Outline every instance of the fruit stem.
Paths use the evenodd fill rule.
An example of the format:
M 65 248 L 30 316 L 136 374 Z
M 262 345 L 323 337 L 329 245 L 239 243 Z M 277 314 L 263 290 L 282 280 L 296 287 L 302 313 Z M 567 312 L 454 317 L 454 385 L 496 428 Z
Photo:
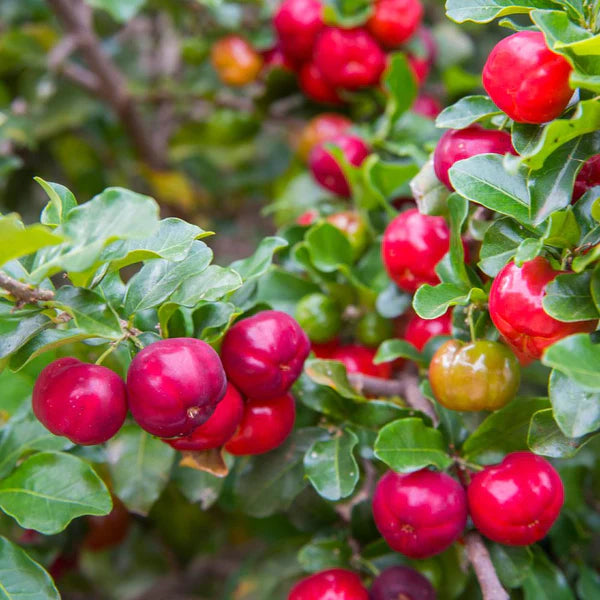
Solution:
M 467 319 L 470 333 L 471 341 L 474 342 L 476 341 L 476 337 L 475 328 L 473 317 L 473 312 L 475 308 L 475 304 L 470 304 L 467 310 Z
M 99 357 L 95 362 L 96 365 L 101 365 L 106 358 L 117 348 L 119 344 L 128 337 L 125 335 L 111 342 L 108 347 Z
M 509 600 L 510 597 L 503 587 L 496 572 L 489 553 L 480 535 L 476 531 L 471 531 L 465 535 L 465 546 L 467 555 L 474 570 L 482 592 L 483 600 Z
M 21 282 L 9 276 L 5 272 L 0 272 L 0 287 L 6 291 L 16 299 L 16 308 L 20 308 L 27 304 L 33 304 L 39 301 L 51 301 L 54 297 L 54 293 L 52 290 L 40 289 L 35 288 L 27 284 Z

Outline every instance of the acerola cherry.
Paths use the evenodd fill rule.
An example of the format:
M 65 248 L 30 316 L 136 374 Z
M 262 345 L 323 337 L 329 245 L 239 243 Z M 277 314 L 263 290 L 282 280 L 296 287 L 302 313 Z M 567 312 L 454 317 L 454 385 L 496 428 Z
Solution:
M 452 331 L 452 311 L 448 310 L 446 313 L 434 319 L 424 319 L 415 314 L 410 319 L 404 331 L 404 339 L 414 345 L 421 352 L 429 340 L 437 336 L 451 335 Z
M 325 78 L 333 87 L 354 90 L 378 84 L 386 65 L 385 55 L 377 43 L 367 31 L 361 28 L 351 29 L 329 28 L 322 33 L 316 41 L 313 60 Z
M 32 402 L 33 410 L 38 420 L 53 434 L 66 437 L 76 444 L 90 445 L 103 443 L 115 435 L 123 425 L 127 412 L 127 396 L 124 382 L 118 375 L 106 367 L 83 363 L 73 357 L 57 359 L 44 368 L 37 379 L 33 389 Z
M 224 83 L 234 86 L 242 86 L 254 81 L 257 77 L 263 65 L 263 60 L 259 52 L 254 49 L 245 39 L 235 35 L 230 35 L 221 39 L 214 44 L 211 50 L 211 61 L 219 77 Z
M 298 303 L 296 309 L 296 318 L 299 324 L 308 336 L 311 342 L 324 343 L 335 338 L 342 325 L 341 311 L 340 308 L 334 299 L 322 293 L 314 293 L 303 297 Z
M 300 134 L 297 146 L 297 150 L 301 159 L 307 161 L 312 150 L 316 146 L 346 132 L 351 127 L 352 123 L 349 119 L 336 113 L 322 113 L 309 121 Z
M 98 551 L 113 547 L 119 544 L 124 540 L 128 533 L 131 521 L 131 517 L 127 509 L 118 497 L 113 496 L 113 509 L 108 515 L 102 516 L 86 516 L 88 530 L 83 542 L 83 545 L 87 548 L 94 551 Z
M 302 90 L 306 96 L 315 101 L 326 104 L 340 104 L 342 101 L 336 90 L 324 77 L 318 66 L 313 62 L 309 62 L 304 64 L 299 73 L 299 83 Z
M 424 27 L 420 27 L 408 46 L 407 51 L 407 57 L 410 65 L 415 75 L 418 84 L 422 84 L 427 78 L 433 65 L 437 51 L 436 43 L 430 30 Z
M 497 342 L 482 340 L 466 344 L 459 340 L 449 340 L 442 345 L 434 355 L 429 367 L 429 379 L 435 396 L 439 403 L 449 409 L 463 411 L 497 410 L 512 400 L 516 395 L 520 382 L 520 365 L 514 354 L 505 346 Z
M 295 401 L 292 395 L 288 393 L 279 397 L 267 400 L 263 399 L 248 399 L 245 404 L 243 417 L 237 431 L 225 446 L 226 451 L 235 455 L 255 455 L 268 452 L 280 446 L 287 438 L 293 429 L 295 418 Z
M 344 211 L 330 215 L 326 219 L 327 222 L 333 225 L 343 233 L 350 243 L 352 250 L 353 260 L 357 260 L 363 253 L 368 245 L 369 237 L 368 229 L 365 221 L 361 215 L 355 211 Z
M 401 288 L 409 292 L 415 292 L 420 285 L 426 283 L 434 285 L 440 282 L 434 268 L 437 264 L 449 250 L 450 231 L 444 217 L 423 215 L 416 209 L 410 209 L 395 217 L 388 225 L 384 234 L 382 246 L 382 257 L 384 265 L 391 279 Z
M 569 85 L 569 78 L 572 68 L 564 57 L 548 49 L 543 33 L 535 31 L 520 31 L 500 41 L 490 53 L 483 70 L 483 85 L 493 102 L 511 118 L 515 121 L 534 124 L 547 122 L 556 118 L 564 111 L 574 92 Z
M 410 474 L 398 474 L 390 470 L 378 481 L 373 499 L 373 515 L 378 529 L 391 548 L 411 558 L 426 558 L 442 552 L 454 542 L 462 532 L 466 524 L 467 514 L 467 503 L 465 491 L 461 485 L 447 474 L 424 469 Z
M 530 452 L 516 452 L 506 456 L 500 464 L 487 467 L 473 476 L 467 491 L 470 514 L 476 527 L 483 535 L 496 542 L 508 545 L 528 545 L 543 539 L 558 517 L 564 500 L 564 491 L 562 482 L 557 472 L 547 460 Z
M 213 414 L 206 422 L 195 429 L 190 435 L 173 439 L 164 440 L 177 450 L 182 451 L 202 451 L 222 447 L 235 433 L 242 419 L 244 412 L 244 403 L 242 397 L 232 384 L 228 383 L 225 395 L 218 404 Z
M 595 186 L 600 186 L 600 154 L 598 154 L 589 159 L 584 163 L 579 172 L 575 181 L 573 196 L 574 201 L 578 200 L 587 190 Z
M 289 56 L 285 54 L 280 45 L 275 46 L 262 52 L 263 61 L 264 65 L 263 66 L 265 70 L 277 69 L 281 69 L 293 72 L 296 70 L 296 65 L 292 61 Z
M 261 312 L 253 316 L 237 322 L 227 333 L 223 341 L 221 353 L 224 366 L 229 378 L 243 394 L 251 398 L 259 398 L 263 400 L 278 398 L 287 392 L 299 376 L 310 350 L 310 343 L 306 334 L 295 320 L 284 312 L 270 310 Z
M 494 324 L 522 362 L 540 358 L 545 348 L 565 337 L 576 333 L 593 331 L 596 327 L 597 321 L 562 322 L 555 319 L 544 311 L 542 302 L 547 284 L 561 273 L 554 270 L 545 258 L 539 256 L 519 267 L 512 261 L 503 268 L 494 280 L 490 290 L 489 303 L 489 313 Z
M 412 111 L 420 115 L 430 119 L 435 119 L 442 110 L 442 105 L 436 97 L 425 93 L 420 93 L 415 100 L 411 108 Z
M 313 343 L 312 342 L 311 349 L 317 358 L 324 359 L 332 359 L 333 354 L 337 351 L 340 345 L 338 337 L 326 343 L 319 344 Z
M 173 338 L 158 341 L 149 345 L 137 354 L 129 367 L 127 379 L 127 388 L 132 415 L 140 426 L 151 434 L 165 438 L 191 434 L 194 429 L 207 421 L 225 394 L 227 382 L 221 362 L 217 353 L 207 343 L 191 338 Z
M 427 578 L 417 571 L 408 567 L 400 566 L 394 566 L 386 569 L 375 578 L 370 590 L 370 600 L 436 600 L 436 594 L 435 590 Z
M 315 147 L 310 154 L 309 165 L 312 173 L 317 182 L 327 189 L 338 195 L 345 197 L 350 197 L 350 188 L 347 180 L 335 157 L 326 147 L 329 143 L 339 148 L 348 162 L 355 166 L 359 166 L 369 154 L 369 148 L 362 139 L 354 135 L 344 134 L 336 137 Z
M 391 375 L 391 363 L 383 363 L 376 366 L 373 362 L 376 352 L 374 349 L 356 344 L 340 346 L 332 355 L 330 359 L 342 362 L 345 366 L 348 373 L 360 373 L 365 375 L 389 379 Z
M 369 595 L 358 576 L 353 572 L 343 569 L 329 569 L 331 570 L 322 571 L 302 580 L 295 585 L 290 592 L 287 600 L 369 600 Z
M 511 136 L 507 132 L 496 130 L 487 130 L 478 125 L 473 125 L 464 129 L 456 130 L 447 130 L 440 139 L 435 149 L 433 159 L 436 176 L 447 187 L 452 190 L 453 188 L 448 175 L 449 168 L 458 161 L 477 155 L 487 153 L 504 154 L 508 153 L 516 154 L 512 144 Z
M 374 7 L 374 12 L 367 22 L 367 28 L 377 41 L 383 45 L 392 48 L 400 45 L 409 39 L 416 31 L 422 21 L 424 10 L 420 0 L 377 0 Z
M 322 4 L 317 0 L 285 0 L 280 5 L 273 18 L 273 24 L 276 30 L 280 45 L 286 55 L 298 62 L 304 62 L 310 58 L 317 35 L 324 26 L 322 15 Z

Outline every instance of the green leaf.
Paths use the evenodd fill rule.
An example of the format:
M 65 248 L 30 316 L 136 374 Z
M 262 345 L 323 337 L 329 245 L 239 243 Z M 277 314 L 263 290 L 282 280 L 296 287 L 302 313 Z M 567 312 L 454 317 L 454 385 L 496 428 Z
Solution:
M 527 238 L 528 232 L 511 218 L 503 217 L 493 222 L 486 231 L 480 251 L 480 260 L 478 264 L 479 268 L 485 273 L 491 277 L 495 277 L 500 271 L 515 255 L 519 247 Z
M 597 320 L 600 316 L 592 297 L 590 286 L 592 274 L 589 270 L 581 273 L 568 273 L 559 275 L 546 286 L 542 303 L 545 312 L 556 319 L 565 322 L 573 322 L 585 320 Z
M 313 283 L 305 278 L 277 267 L 274 267 L 259 279 L 256 297 L 257 301 L 269 304 L 273 309 L 284 311 L 291 315 L 295 315 L 296 305 L 301 298 L 307 295 L 321 291 L 319 286 Z
M 306 361 L 304 371 L 312 380 L 321 385 L 330 387 L 343 397 L 357 401 L 364 401 L 364 397 L 357 393 L 348 381 L 346 369 L 343 363 L 333 360 L 310 359 Z
M 182 284 L 171 297 L 171 301 L 182 306 L 194 306 L 201 301 L 213 301 L 221 299 L 226 295 L 242 286 L 242 278 L 235 270 L 214 265 L 210 265 L 205 270 L 185 279 Z
M 459 23 L 470 21 L 477 23 L 487 23 L 498 17 L 515 14 L 528 13 L 534 9 L 539 8 L 554 8 L 555 4 L 550 0 L 447 0 L 446 5 L 446 15 L 452 20 Z
M 412 296 L 406 292 L 399 289 L 394 283 L 390 283 L 377 297 L 376 304 L 376 310 L 383 318 L 393 319 L 403 314 L 411 307 L 412 301 Z
M 244 282 L 248 280 L 260 277 L 268 270 L 272 263 L 275 254 L 288 246 L 288 242 L 284 239 L 280 237 L 267 237 L 262 239 L 257 249 L 254 254 L 247 258 L 233 262 L 230 267 L 237 272 L 242 278 Z
M 572 248 L 578 245 L 581 235 L 581 231 L 575 213 L 570 207 L 565 210 L 552 213 L 549 218 L 545 234 L 542 238 L 545 244 L 560 248 Z
M 573 54 L 581 56 L 600 56 L 600 33 L 595 35 L 585 28 L 575 24 L 569 17 L 568 12 L 561 10 L 536 10 L 531 13 L 531 20 L 539 26 L 549 42 L 549 46 L 552 50 L 566 54 Z
M 541 360 L 543 364 L 560 371 L 584 388 L 590 390 L 600 390 L 600 345 L 592 342 L 589 334 L 582 333 L 569 336 L 560 340 L 545 350 Z
M 534 258 L 542 253 L 544 247 L 542 239 L 532 238 L 526 238 L 519 246 L 515 254 L 514 261 L 520 268 L 524 263 L 534 259 Z
M 577 583 L 577 592 L 580 598 L 589 598 L 600 597 L 600 576 L 592 569 L 584 565 L 580 566 L 580 576 Z
M 29 557 L 25 552 L 5 538 L 0 536 L 0 599 L 5 600 L 60 600 L 60 595 L 48 573 L 36 562 Z
M 337 537 L 329 537 L 314 540 L 302 547 L 298 554 L 298 560 L 306 572 L 313 573 L 319 572 L 323 570 L 337 568 L 346 568 L 352 556 L 352 550 L 346 541 Z
M 172 479 L 189 502 L 198 503 L 203 510 L 207 510 L 217 502 L 225 482 L 224 478 L 213 475 L 207 472 L 197 470 L 192 468 L 178 466 L 173 470 Z M 232 455 L 224 454 L 225 461 L 230 469 L 234 462 Z
M 84 0 L 92 7 L 105 10 L 119 23 L 125 23 L 134 17 L 145 4 L 147 0 Z
M 529 576 L 524 580 L 523 584 L 524 600 L 576 600 L 570 589 L 567 579 L 560 569 L 551 562 L 543 551 L 535 545 L 531 549 L 534 555 L 534 562 Z
M 450 306 L 459 305 L 468 305 L 471 301 L 475 302 L 486 301 L 487 297 L 484 291 L 479 288 L 474 288 L 467 290 L 452 283 L 442 283 L 435 286 L 427 284 L 422 285 L 417 291 L 413 299 L 413 308 L 420 317 L 426 319 L 434 319 L 444 314 Z
M 411 107 L 417 94 L 418 89 L 414 73 L 405 54 L 400 52 L 395 52 L 388 56 L 388 65 L 382 77 L 382 85 L 389 93 L 384 114 L 377 134 L 382 138 L 390 131 L 390 129 L 400 116 Z
M 533 556 L 531 550 L 527 547 L 508 546 L 492 543 L 490 547 L 490 553 L 494 566 L 502 584 L 509 588 L 517 588 L 521 586 L 524 580 L 530 573 L 533 562 Z
M 500 109 L 496 106 L 488 96 L 480 95 L 465 96 L 452 105 L 444 109 L 436 118 L 436 126 L 441 128 L 462 129 L 482 119 L 501 113 Z
M 452 459 L 447 453 L 447 445 L 441 432 L 425 425 L 420 418 L 405 418 L 388 424 L 380 431 L 374 446 L 374 454 L 396 472 L 403 473 L 409 473 L 431 465 L 441 470 L 448 468 L 452 463 Z
M 452 269 L 453 279 L 458 283 L 463 283 L 469 288 L 471 284 L 470 279 L 465 264 L 465 257 L 464 248 L 462 240 L 462 230 L 469 212 L 469 202 L 464 198 L 457 194 L 452 194 L 448 199 L 449 218 L 451 235 L 450 236 L 450 247 L 449 251 L 450 265 Z
M 87 463 L 73 455 L 54 452 L 40 452 L 27 459 L 10 475 L 0 482 L 0 508 L 15 519 L 24 528 L 33 529 L 47 535 L 55 534 L 63 530 L 73 519 L 83 515 L 106 515 L 111 511 L 112 505 L 110 494 L 104 483 Z
M 419 172 L 412 180 L 410 184 L 412 194 L 416 202 L 420 213 L 434 216 L 447 214 L 447 199 L 450 193 L 447 187 L 436 177 L 433 162 L 430 158 L 423 166 Z
M 145 516 L 159 496 L 168 481 L 175 453 L 172 447 L 142 430 L 136 425 L 125 425 L 116 436 L 107 443 L 106 448 L 109 469 L 114 486 L 114 492 L 124 503 L 130 511 Z
M 339 269 L 340 265 L 350 265 L 353 261 L 352 249 L 347 238 L 339 229 L 328 223 L 322 223 L 312 227 L 306 234 L 305 240 L 311 260 L 316 268 L 326 273 L 333 272 Z
M 424 364 L 425 360 L 422 354 L 410 343 L 405 340 L 397 339 L 391 339 L 383 342 L 379 347 L 373 362 L 376 364 L 390 362 L 399 358 L 405 358 L 413 361 L 420 365 Z
M 304 466 L 306 475 L 317 492 L 324 498 L 331 501 L 336 501 L 349 496 L 353 493 L 359 478 L 359 469 L 353 451 L 358 442 L 357 436 L 349 429 L 345 429 L 331 439 L 323 441 L 317 441 L 309 448 L 304 457 Z
M 10 312 L 12 305 L 0 304 L 0 358 L 4 358 L 12 354 L 21 348 L 32 338 L 52 325 L 51 320 L 44 315 L 40 314 L 38 310 L 29 310 Z
M 39 177 L 34 177 L 34 179 L 44 190 L 51 200 L 42 212 L 40 220 L 43 225 L 57 226 L 61 224 L 70 210 L 77 206 L 77 202 L 71 191 L 59 184 L 46 181 Z
M 468 460 L 476 460 L 484 464 L 491 464 L 499 462 L 505 454 L 516 451 L 527 450 L 527 438 L 530 421 L 534 413 L 540 410 L 547 409 L 549 405 L 548 400 L 544 398 L 517 398 L 505 407 L 489 415 L 464 443 L 463 448 L 463 456 Z

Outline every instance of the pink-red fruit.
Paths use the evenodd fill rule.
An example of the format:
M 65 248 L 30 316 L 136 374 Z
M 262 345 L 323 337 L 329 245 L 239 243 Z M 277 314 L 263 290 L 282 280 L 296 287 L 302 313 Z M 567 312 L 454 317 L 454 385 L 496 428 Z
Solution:
M 283 52 L 295 61 L 300 62 L 307 61 L 311 56 L 317 35 L 324 26 L 322 15 L 322 4 L 317 0 L 285 0 L 280 5 L 273 18 L 273 23 Z
M 581 168 L 577 176 L 574 187 L 573 200 L 577 200 L 589 189 L 596 186 L 600 186 L 600 154 L 597 154 L 586 161 Z
M 310 343 L 308 337 L 295 320 L 284 312 L 270 310 L 262 312 L 237 322 L 227 333 L 223 342 L 221 354 L 224 366 L 229 378 L 243 394 L 250 398 L 265 400 L 277 398 L 285 394 L 300 375 L 305 361 L 310 351 Z
M 374 7 L 374 12 L 367 22 L 367 28 L 377 41 L 383 45 L 392 48 L 400 45 L 407 41 L 416 31 L 422 21 L 424 10 L 420 0 L 376 0 Z
M 558 517 L 564 500 L 564 491 L 562 482 L 557 472 L 548 461 L 529 452 L 516 452 L 506 456 L 500 464 L 488 467 L 474 475 L 468 489 L 469 512 L 477 529 L 488 538 L 501 544 L 522 546 L 532 544 L 543 539 Z
M 329 569 L 315 574 L 302 580 L 295 585 L 288 596 L 288 600 L 369 600 L 369 595 L 358 576 L 353 572 L 343 569 Z
M 564 57 L 553 52 L 548 48 L 543 33 L 535 31 L 520 31 L 500 41 L 490 53 L 483 70 L 483 85 L 493 102 L 511 118 L 518 122 L 537 124 L 553 120 L 563 112 L 574 92 L 569 85 L 569 78 L 572 68 Z
M 307 62 L 302 67 L 299 74 L 299 83 L 302 90 L 306 96 L 315 101 L 326 104 L 341 104 L 341 99 L 336 90 L 324 77 L 318 66 L 313 62 Z
M 467 514 L 467 502 L 465 492 L 461 485 L 447 474 L 424 469 L 410 474 L 399 474 L 389 470 L 379 481 L 373 497 L 373 514 L 378 530 L 392 549 L 411 558 L 426 558 L 440 553 L 452 544 L 461 534 L 466 524 Z
M 82 445 L 91 445 L 105 442 L 116 434 L 123 424 L 127 413 L 127 396 L 124 383 L 118 375 L 106 367 L 84 363 L 74 358 L 61 358 L 54 361 L 44 368 L 37 379 L 33 389 L 32 401 L 33 411 L 40 422 L 53 434 L 66 437 L 74 443 Z
M 373 360 L 377 350 L 358 344 L 349 344 L 341 346 L 334 351 L 331 356 L 331 360 L 336 360 L 342 362 L 345 366 L 348 373 L 358 373 L 370 376 L 388 379 L 391 377 L 391 363 L 374 364 Z
M 370 590 L 370 600 L 436 600 L 436 594 L 435 590 L 427 578 L 417 571 L 408 567 L 400 566 L 394 566 L 386 569 L 375 578 Z
M 434 319 L 423 319 L 417 315 L 412 316 L 408 323 L 404 332 L 404 339 L 414 345 L 421 352 L 428 341 L 434 337 L 439 336 L 451 335 L 452 331 L 452 311 L 448 310 L 446 313 Z
M 127 387 L 131 412 L 138 424 L 151 434 L 165 438 L 187 435 L 210 418 L 218 404 L 225 394 L 227 382 L 221 361 L 215 351 L 207 343 L 191 338 L 174 338 L 158 341 L 146 347 L 135 356 L 128 370 Z

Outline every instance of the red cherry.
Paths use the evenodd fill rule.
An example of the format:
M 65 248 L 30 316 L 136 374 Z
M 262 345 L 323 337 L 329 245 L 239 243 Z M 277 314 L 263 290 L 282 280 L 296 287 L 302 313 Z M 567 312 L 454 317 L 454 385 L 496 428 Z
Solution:
M 433 285 L 439 283 L 439 279 L 434 270 L 437 264 L 449 250 L 450 229 L 443 217 L 423 215 L 416 209 L 410 209 L 400 214 L 388 224 L 384 234 L 382 246 L 382 256 L 384 265 L 391 279 L 402 289 L 412 293 L 422 284 L 427 283 Z
M 434 120 L 442 110 L 442 105 L 436 97 L 425 93 L 420 93 L 415 100 L 411 108 L 413 112 L 430 119 Z
M 165 438 L 191 434 L 194 429 L 208 420 L 225 393 L 227 382 L 221 362 L 217 353 L 207 343 L 191 338 L 173 338 L 155 342 L 145 348 L 135 356 L 128 370 L 127 387 L 132 415 L 139 425 L 151 434 Z
M 319 211 L 312 209 L 307 211 L 306 211 L 296 218 L 296 223 L 303 226 L 309 226 L 313 224 L 319 217 Z
M 420 0 L 377 0 L 372 15 L 367 22 L 367 28 L 377 41 L 383 45 L 392 48 L 400 45 L 409 39 L 415 32 L 422 21 L 424 10 Z
M 305 333 L 294 319 L 285 313 L 278 311 L 265 311 L 237 322 L 227 333 L 223 342 L 221 354 L 224 366 L 229 378 L 243 394 L 251 398 L 259 398 L 263 400 L 273 399 L 285 394 L 300 375 L 305 361 L 310 351 L 310 343 Z
M 398 474 L 390 470 L 378 481 L 373 499 L 373 515 L 378 529 L 391 548 L 411 558 L 426 558 L 440 553 L 452 544 L 461 534 L 466 524 L 467 514 L 467 502 L 465 492 L 461 485 L 447 474 L 424 469 L 410 474 Z
M 507 455 L 499 465 L 487 467 L 473 476 L 467 491 L 470 514 L 477 529 L 488 538 L 501 544 L 514 545 L 528 545 L 543 539 L 558 517 L 564 500 L 564 491 L 562 482 L 557 472 L 548 461 L 529 452 L 516 452 Z
M 244 412 L 244 403 L 242 397 L 232 384 L 228 383 L 225 395 L 219 403 L 211 417 L 203 424 L 198 427 L 188 436 L 168 440 L 164 440 L 177 450 L 182 451 L 200 451 L 222 447 L 234 435 L 242 419 Z
M 339 135 L 343 134 L 351 127 L 352 123 L 348 118 L 336 113 L 322 113 L 309 121 L 302 131 L 299 137 L 297 147 L 298 153 L 303 160 L 307 161 L 312 150 L 316 146 L 321 143 L 332 139 Z
M 587 190 L 595 186 L 600 186 L 600 154 L 597 154 L 586 161 L 581 168 L 577 176 L 574 187 L 573 198 L 574 201 L 578 200 Z
M 322 33 L 316 41 L 313 60 L 325 78 L 333 87 L 353 90 L 376 85 L 379 81 L 386 64 L 385 55 L 371 35 L 364 29 L 351 29 L 329 28 Z
M 561 273 L 554 270 L 546 259 L 539 256 L 519 267 L 512 261 L 503 268 L 494 280 L 490 290 L 489 303 L 489 313 L 494 324 L 518 357 L 523 360 L 540 359 L 545 348 L 565 337 L 576 333 L 593 331 L 596 327 L 597 321 L 562 322 L 555 319 L 545 312 L 542 305 L 546 285 Z
M 448 310 L 446 313 L 434 319 L 423 319 L 415 314 L 409 321 L 404 333 L 405 340 L 411 343 L 421 352 L 429 340 L 436 336 L 451 335 L 452 331 L 452 311 Z
M 76 444 L 90 445 L 103 443 L 115 435 L 123 425 L 127 412 L 127 396 L 124 382 L 118 375 L 106 367 L 84 363 L 74 358 L 62 358 L 54 361 L 44 368 L 37 379 L 33 390 L 32 401 L 33 411 L 40 422 L 53 434 L 66 437 Z
M 131 517 L 127 509 L 118 497 L 113 496 L 113 509 L 108 515 L 102 516 L 86 516 L 88 530 L 83 543 L 86 548 L 94 551 L 98 551 L 113 547 L 119 544 L 124 540 L 128 533 L 131 521 Z
M 340 345 L 338 337 L 330 341 L 320 344 L 312 343 L 311 348 L 316 357 L 322 359 L 331 359 L 334 353 L 336 352 Z
M 247 399 L 242 420 L 236 433 L 225 446 L 226 451 L 235 455 L 254 455 L 266 453 L 280 446 L 287 438 L 293 429 L 295 418 L 295 401 L 292 395 L 288 393 L 279 397 L 267 400 L 263 399 Z
M 487 153 L 504 154 L 508 153 L 516 154 L 512 142 L 511 137 L 507 132 L 496 130 L 487 130 L 478 125 L 473 125 L 464 129 L 456 130 L 447 130 L 440 138 L 433 155 L 435 173 L 439 180 L 452 190 L 453 189 L 448 174 L 450 167 L 458 161 L 477 155 Z
M 423 84 L 430 72 L 434 62 L 437 51 L 436 43 L 430 30 L 424 27 L 420 27 L 413 39 L 420 47 L 419 53 L 407 48 L 407 55 L 408 61 L 416 77 L 418 84 Z M 410 47 L 414 44 L 411 42 Z
M 289 56 L 285 54 L 280 46 L 277 45 L 262 52 L 263 62 L 263 68 L 267 70 L 276 69 L 282 69 L 294 72 L 298 66 L 291 60 Z
M 328 104 L 340 104 L 342 101 L 336 90 L 324 77 L 318 66 L 313 62 L 307 62 L 301 69 L 299 75 L 299 83 L 302 90 L 307 97 L 317 102 Z
M 398 566 L 394 566 L 386 569 L 375 578 L 370 590 L 370 600 L 436 600 L 436 594 L 435 590 L 427 578 L 417 571 L 408 567 Z
M 368 147 L 362 139 L 354 135 L 344 134 L 318 145 L 312 150 L 309 160 L 309 166 L 315 179 L 325 188 L 343 197 L 349 197 L 351 192 L 347 179 L 333 154 L 326 148 L 327 144 L 335 145 L 341 150 L 347 162 L 355 166 L 360 166 L 370 152 Z
M 346 367 L 347 373 L 360 373 L 365 375 L 389 379 L 391 375 L 391 363 L 385 363 L 374 365 L 373 360 L 377 350 L 356 344 L 351 344 L 339 347 L 336 351 L 332 353 L 331 358 L 333 360 L 341 361 Z
M 547 46 L 543 33 L 535 31 L 520 31 L 500 41 L 490 53 L 483 70 L 483 85 L 493 102 L 511 118 L 518 122 L 538 124 L 553 120 L 564 111 L 574 92 L 569 85 L 569 78 L 572 68 L 564 57 L 551 51 Z
M 315 574 L 302 580 L 295 585 L 288 596 L 288 600 L 369 600 L 369 595 L 366 589 L 363 585 L 358 575 L 350 571 L 342 569 L 330 569 Z
M 317 35 L 324 26 L 322 15 L 322 4 L 316 0 L 285 0 L 280 5 L 273 18 L 273 24 L 276 30 L 280 45 L 285 54 L 297 62 L 304 62 L 310 58 Z

